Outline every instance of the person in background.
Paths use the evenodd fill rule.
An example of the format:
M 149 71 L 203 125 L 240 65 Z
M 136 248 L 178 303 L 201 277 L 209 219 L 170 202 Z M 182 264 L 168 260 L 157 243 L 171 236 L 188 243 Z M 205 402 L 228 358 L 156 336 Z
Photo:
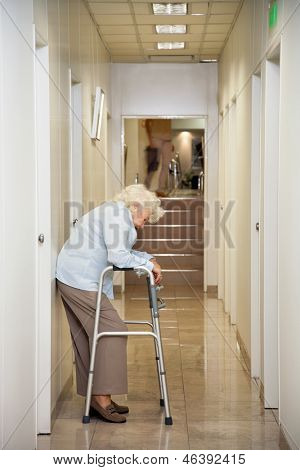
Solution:
M 86 214 L 78 221 L 73 232 L 58 255 L 56 271 L 57 284 L 65 309 L 69 324 L 75 356 L 76 368 L 77 391 L 79 395 L 86 396 L 96 305 L 100 274 L 108 265 L 114 265 L 120 268 L 132 268 L 143 265 L 153 272 L 155 283 L 159 284 L 162 278 L 161 268 L 153 256 L 145 252 L 136 251 L 132 249 L 137 237 L 136 229 L 142 229 L 146 223 L 156 223 L 162 216 L 164 211 L 160 206 L 161 202 L 155 194 L 149 191 L 141 184 L 128 186 L 112 200 L 102 204 Z M 128 394 L 127 371 L 127 336 L 122 336 L 102 338 L 99 342 L 96 353 L 94 379 L 92 391 L 91 412 L 106 421 L 121 423 L 126 421 L 124 414 L 129 411 L 128 407 L 119 405 L 111 399 L 111 395 Z M 113 273 L 105 277 L 101 301 L 99 331 L 129 331 L 110 301 L 113 297 Z
M 149 187 L 152 179 L 153 173 L 158 167 L 160 161 L 161 159 L 161 168 L 159 177 L 158 190 L 160 193 L 165 191 L 168 185 L 167 183 L 168 179 L 168 170 L 169 162 L 172 157 L 172 142 L 171 119 L 146 119 L 144 124 L 149 140 L 148 155 L 152 156 L 152 158 L 149 166 L 149 158 L 148 160 L 148 173 L 145 180 L 145 184 Z M 156 152 L 156 156 L 154 160 L 154 152 Z M 150 175 L 148 174 L 150 169 Z

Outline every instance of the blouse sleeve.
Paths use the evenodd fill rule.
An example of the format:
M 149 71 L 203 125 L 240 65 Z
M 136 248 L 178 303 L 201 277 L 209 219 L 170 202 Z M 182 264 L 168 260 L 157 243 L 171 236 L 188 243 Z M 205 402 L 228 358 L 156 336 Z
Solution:
M 131 249 L 129 242 L 129 235 L 132 223 L 129 218 L 128 214 L 128 210 L 117 205 L 112 205 L 107 207 L 104 218 L 102 222 L 102 231 L 105 245 L 106 245 L 108 257 L 108 262 L 120 268 L 134 268 L 140 266 L 146 266 L 151 272 L 154 266 L 150 260 L 149 255 L 145 258 L 145 254 Z

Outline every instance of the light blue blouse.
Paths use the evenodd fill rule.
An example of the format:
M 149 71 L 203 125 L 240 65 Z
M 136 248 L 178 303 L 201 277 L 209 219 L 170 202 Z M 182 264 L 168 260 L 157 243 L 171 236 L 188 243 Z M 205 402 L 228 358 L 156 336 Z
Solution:
M 150 260 L 154 256 L 144 252 L 132 250 L 137 237 L 137 233 L 133 223 L 131 212 L 123 202 L 107 202 L 97 207 L 83 216 L 77 223 L 70 237 L 64 245 L 58 256 L 56 270 L 56 278 L 62 282 L 72 287 L 89 291 L 98 291 L 100 274 L 108 265 L 114 265 L 120 268 L 132 268 L 142 265 L 152 270 L 154 265 Z M 105 277 L 103 288 L 103 292 L 108 298 L 113 299 L 113 272 L 109 272 Z

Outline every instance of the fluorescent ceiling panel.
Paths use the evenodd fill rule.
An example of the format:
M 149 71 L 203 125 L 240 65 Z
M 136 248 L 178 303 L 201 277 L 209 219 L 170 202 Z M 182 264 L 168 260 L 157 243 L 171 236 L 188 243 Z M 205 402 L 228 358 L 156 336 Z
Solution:
M 159 42 L 157 43 L 159 51 L 160 50 L 167 49 L 183 49 L 185 44 L 184 42 Z
M 186 25 L 156 25 L 156 32 L 159 34 L 185 34 L 186 32 Z
M 152 6 L 154 15 L 186 15 L 187 13 L 187 3 L 153 3 Z
M 204 59 L 200 60 L 200 62 L 205 63 L 211 63 L 218 62 L 218 60 L 216 59 Z

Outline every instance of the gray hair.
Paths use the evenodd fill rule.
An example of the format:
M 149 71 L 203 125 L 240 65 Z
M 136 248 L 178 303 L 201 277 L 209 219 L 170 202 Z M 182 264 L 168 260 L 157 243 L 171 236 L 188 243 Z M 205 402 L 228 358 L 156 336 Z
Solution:
M 161 207 L 161 202 L 154 192 L 149 191 L 143 184 L 135 184 L 126 187 L 119 193 L 113 198 L 113 201 L 120 201 L 124 202 L 126 207 L 130 208 L 132 205 L 137 204 L 141 205 L 144 209 L 150 209 L 149 223 L 153 224 L 157 222 L 164 214 L 165 210 Z

